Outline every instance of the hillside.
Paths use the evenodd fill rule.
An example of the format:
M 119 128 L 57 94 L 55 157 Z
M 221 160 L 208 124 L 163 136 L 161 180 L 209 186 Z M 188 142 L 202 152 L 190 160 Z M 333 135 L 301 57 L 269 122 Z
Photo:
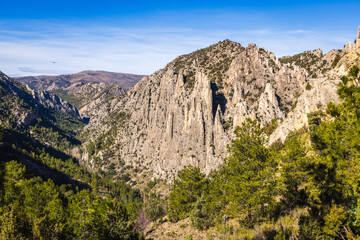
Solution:
M 177 58 L 155 73 L 144 78 L 124 95 L 119 96 L 104 104 L 99 103 L 94 109 L 98 114 L 93 117 L 81 135 L 82 139 L 86 139 L 87 149 L 96 149 L 91 151 L 85 151 L 81 161 L 95 169 L 114 163 L 120 175 L 128 171 L 126 165 L 144 174 L 137 180 L 139 184 L 149 178 L 154 177 L 170 180 L 186 165 L 191 164 L 199 167 L 203 172 L 208 173 L 219 165 L 227 155 L 226 150 L 234 136 L 234 130 L 247 118 L 257 119 L 263 127 L 267 128 L 267 134 L 271 135 L 280 124 L 282 128 L 271 136 L 271 143 L 280 138 L 284 139 L 289 132 L 306 125 L 306 113 L 324 108 L 329 101 L 337 101 L 336 86 L 340 77 L 327 74 L 335 60 L 334 54 L 318 54 L 319 62 L 326 63 L 317 67 L 326 66 L 326 71 L 321 71 L 324 75 L 314 78 L 307 69 L 299 63 L 290 61 L 286 62 L 281 61 L 271 52 L 253 44 L 243 48 L 240 44 L 226 40 L 211 46 Z M 296 112 L 299 123 L 284 127 L 287 118 L 292 119 Z
M 72 86 L 80 85 L 88 83 L 98 83 L 115 84 L 124 89 L 127 90 L 134 86 L 145 75 L 139 75 L 123 73 L 118 73 L 102 71 L 83 71 L 78 73 L 74 74 L 55 76 L 35 76 L 21 77 L 13 78 L 19 81 L 23 82 L 29 85 L 32 89 L 37 90 L 43 90 L 64 89 L 68 88 Z
M 321 70 L 320 77 L 311 77 L 304 93 L 297 97 L 296 105 L 281 122 L 272 127 L 275 131 L 268 140 L 268 127 L 262 128 L 259 124 L 259 119 L 247 119 L 235 131 L 236 135 L 227 149 L 228 155 L 211 174 L 205 175 L 200 167 L 189 165 L 179 171 L 166 200 L 167 216 L 158 211 L 150 211 L 146 206 L 162 206 L 162 202 L 157 199 L 155 190 L 151 190 L 145 204 L 145 209 L 150 217 L 154 218 L 153 224 L 148 227 L 146 236 L 150 239 L 332 239 L 358 239 L 360 234 L 358 222 L 359 196 L 358 184 L 360 159 L 359 137 L 360 131 L 360 84 L 360 28 L 354 44 L 347 44 L 343 50 L 331 50 L 330 54 L 336 53 L 335 62 L 323 65 L 332 67 Z M 304 61 L 288 61 L 292 59 L 302 59 L 308 57 L 310 52 L 287 58 L 286 64 L 302 65 Z M 306 71 L 317 69 L 318 64 L 310 65 Z
M 126 235 L 130 239 L 141 239 L 141 237 L 131 224 L 136 217 L 142 201 L 139 192 L 120 181 L 114 183 L 106 176 L 91 173 L 81 166 L 75 158 L 71 156 L 72 150 L 82 144 L 76 137 L 85 124 L 75 107 L 50 92 L 44 91 L 34 91 L 24 84 L 10 78 L 4 74 L 0 73 L 0 230 L 0 239 L 77 239 L 81 237 L 98 236 L 95 238 L 117 239 Z M 96 213 L 87 211 L 92 208 Z M 110 229 L 106 230 L 106 226 L 111 226 Z M 131 208 L 131 213 L 126 211 Z
M 359 118 L 360 28 L 355 43 L 349 43 L 341 50 L 332 50 L 325 54 L 320 49 L 279 58 L 270 51 L 250 43 L 245 47 L 228 39 L 204 48 L 178 57 L 151 75 L 145 76 L 86 71 L 71 75 L 28 77 L 18 81 L 0 73 L 0 216 L 0 238 L 8 239 L 30 238 L 63 239 L 66 235 L 73 239 L 86 238 L 101 239 L 141 239 L 143 234 L 150 239 L 175 239 L 189 237 L 216 239 L 222 238 L 269 239 L 350 239 L 360 234 L 358 223 Z M 61 213 L 53 214 L 56 209 L 65 209 Z M 37 200 L 41 208 L 35 211 Z M 36 197 L 27 189 L 34 189 Z
M 35 90 L 44 90 L 52 92 L 64 100 L 77 107 L 81 116 L 87 118 L 93 117 L 93 108 L 101 102 L 102 103 L 122 94 L 131 88 L 145 76 L 140 75 L 121 73 L 117 73 L 101 71 L 83 71 L 75 74 L 55 76 L 39 76 L 19 77 L 14 79 L 26 83 L 31 88 Z

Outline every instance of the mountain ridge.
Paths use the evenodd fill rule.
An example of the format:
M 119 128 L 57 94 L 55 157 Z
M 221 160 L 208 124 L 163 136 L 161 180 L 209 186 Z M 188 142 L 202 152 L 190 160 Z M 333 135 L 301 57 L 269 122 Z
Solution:
M 101 83 L 103 82 L 108 84 L 112 83 L 118 85 L 124 89 L 127 90 L 133 86 L 133 85 L 146 75 L 140 75 L 125 73 L 121 73 L 102 71 L 86 70 L 73 74 L 67 74 L 55 76 L 44 75 L 40 76 L 35 76 L 15 77 L 16 80 L 27 83 L 32 89 L 37 90 L 45 90 L 64 89 L 73 87 L 78 84 L 93 83 Z
M 273 119 L 283 119 L 289 112 L 296 101 L 295 95 L 304 93 L 309 80 L 309 73 L 300 66 L 284 64 L 271 52 L 252 44 L 244 48 L 240 44 L 226 40 L 192 53 L 180 56 L 169 63 L 162 69 L 149 76 L 145 77 L 123 96 L 115 99 L 105 106 L 99 105 L 96 110 L 100 114 L 91 119 L 89 125 L 84 128 L 87 133 L 88 144 L 97 144 L 99 137 L 104 140 L 102 136 L 114 127 L 110 124 L 112 116 L 122 112 L 126 113 L 126 119 L 121 119 L 121 127 L 117 126 L 117 131 L 110 137 L 113 144 L 107 145 L 107 149 L 99 147 L 98 156 L 103 156 L 100 165 L 92 160 L 92 156 L 86 153 L 82 156 L 82 161 L 94 168 L 98 168 L 102 164 L 106 165 L 114 161 L 111 156 L 118 156 L 127 164 L 143 170 L 153 172 L 154 176 L 163 178 L 170 179 L 184 166 L 188 164 L 198 166 L 207 173 L 214 169 L 226 156 L 226 147 L 234 136 L 232 131 L 247 118 L 257 118 L 263 126 L 270 124 Z M 122 171 L 120 166 L 117 170 Z
M 228 40 L 224 40 L 203 49 L 177 57 L 163 68 L 144 78 L 125 94 L 103 105 L 99 104 L 95 110 L 101 114 L 93 117 L 85 128 L 87 144 L 99 144 L 100 139 L 109 141 L 105 148 L 99 146 L 95 156 L 101 157 L 101 161 L 94 162 L 91 154 L 84 153 L 81 161 L 95 169 L 111 163 L 117 163 L 116 156 L 127 164 L 159 178 L 172 179 L 183 166 L 190 164 L 200 167 L 207 174 L 218 165 L 226 156 L 226 147 L 234 137 L 234 130 L 247 118 L 257 119 L 262 127 L 277 128 L 269 131 L 270 144 L 279 139 L 284 140 L 289 133 L 307 125 L 307 113 L 323 109 L 330 101 L 338 102 L 336 91 L 344 60 L 354 51 L 333 50 L 323 55 L 322 50 L 307 51 L 289 59 L 279 59 L 271 52 L 253 44 L 243 47 L 239 44 Z M 116 116 L 120 116 L 119 125 L 112 123 Z M 309 59 L 313 59 L 311 67 L 304 65 Z M 117 169 L 121 174 L 123 167 L 117 165 Z M 116 126 L 116 132 L 110 131 Z

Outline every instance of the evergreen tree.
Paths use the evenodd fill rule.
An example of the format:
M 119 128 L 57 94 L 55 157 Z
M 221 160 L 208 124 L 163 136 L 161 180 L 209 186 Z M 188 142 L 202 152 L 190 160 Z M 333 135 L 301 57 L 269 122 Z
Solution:
M 220 197 L 225 207 L 225 213 L 232 216 L 242 217 L 245 221 L 253 222 L 266 215 L 273 205 L 276 191 L 276 181 L 275 177 L 276 169 L 276 164 L 271 149 L 264 146 L 266 137 L 259 125 L 254 121 L 247 119 L 242 125 L 236 129 L 236 138 L 229 150 L 230 156 L 225 160 L 223 165 L 217 173 L 215 177 L 215 186 L 217 193 L 220 193 Z
M 169 220 L 176 222 L 189 216 L 194 204 L 201 195 L 201 194 L 207 186 L 207 182 L 204 174 L 200 172 L 200 168 L 189 165 L 182 170 L 178 172 L 178 179 L 175 180 L 172 190 L 169 196 L 168 205 Z

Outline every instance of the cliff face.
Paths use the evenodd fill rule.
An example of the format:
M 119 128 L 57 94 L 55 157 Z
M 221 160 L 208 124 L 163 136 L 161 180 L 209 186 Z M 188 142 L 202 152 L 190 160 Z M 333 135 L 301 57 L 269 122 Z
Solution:
M 337 63 L 335 67 L 335 68 L 340 74 L 344 74 L 345 76 L 347 69 L 348 69 L 355 64 L 360 65 L 360 28 L 359 26 L 357 37 L 353 44 L 351 42 L 347 43 L 341 53 L 341 57 Z
M 94 168 L 103 167 L 109 164 L 122 162 L 144 171 L 151 171 L 155 177 L 172 178 L 176 172 L 188 164 L 198 166 L 206 173 L 218 166 L 226 156 L 227 146 L 234 137 L 234 130 L 247 118 L 257 119 L 263 127 L 278 119 L 279 127 L 270 137 L 271 143 L 278 139 L 284 140 L 289 132 L 307 125 L 307 113 L 326 107 L 329 101 L 337 101 L 336 88 L 340 74 L 338 65 L 353 52 L 341 54 L 343 51 L 334 50 L 324 55 L 318 50 L 293 58 L 281 61 L 271 52 L 251 44 L 245 48 L 239 44 L 226 40 L 209 47 L 177 58 L 164 68 L 143 79 L 125 94 L 117 97 L 105 104 L 99 104 L 95 109 L 98 114 L 92 118 L 82 136 L 88 140 L 87 144 L 95 144 L 96 148 L 95 153 L 86 152 L 82 158 L 85 163 Z M 309 57 L 314 58 L 314 64 L 309 67 L 303 65 Z
M 152 171 L 158 177 L 171 177 L 185 165 L 190 164 L 198 166 L 207 173 L 218 166 L 226 156 L 226 147 L 233 137 L 233 130 L 247 118 L 257 118 L 263 126 L 275 118 L 283 120 L 296 100 L 295 95 L 303 93 L 307 82 L 307 72 L 298 66 L 292 67 L 283 64 L 270 52 L 252 44 L 245 48 L 227 40 L 190 54 L 181 56 L 170 63 L 163 69 L 145 78 L 126 94 L 96 108 L 98 114 L 92 118 L 86 129 L 93 141 L 111 139 L 112 142 L 102 149 L 101 147 L 95 155 L 103 159 L 100 165 L 112 162 L 117 163 L 119 158 L 127 164 Z M 97 166 L 89 154 L 84 154 L 83 160 L 93 166 Z M 111 131 L 115 126 L 117 131 Z
M 35 91 L 31 89 L 25 84 L 19 82 L 12 79 L 0 72 L 0 127 L 11 129 L 15 127 L 19 127 L 21 128 L 26 127 L 32 123 L 37 119 L 52 119 L 49 121 L 55 121 L 55 116 L 63 115 L 76 121 L 82 122 L 77 108 L 52 93 L 45 91 Z
M 288 115 L 284 121 L 279 124 L 279 126 L 270 137 L 269 142 L 272 143 L 279 139 L 283 142 L 286 137 L 291 131 L 295 131 L 308 126 L 307 112 L 308 113 L 319 110 L 323 110 L 329 102 L 339 103 L 339 99 L 337 93 L 337 85 L 341 82 L 340 77 L 347 74 L 348 70 L 354 65 L 360 65 L 360 28 L 359 26 L 357 38 L 353 44 L 349 43 L 341 50 L 331 50 L 320 58 L 319 61 L 324 63 L 325 68 L 318 68 L 322 73 L 316 78 L 310 78 L 308 90 L 298 98 L 296 106 Z

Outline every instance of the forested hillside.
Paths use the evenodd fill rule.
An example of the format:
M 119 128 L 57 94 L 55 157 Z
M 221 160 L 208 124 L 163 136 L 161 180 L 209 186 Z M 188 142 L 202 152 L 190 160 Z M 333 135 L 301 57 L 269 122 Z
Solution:
M 359 66 L 353 65 L 338 87 L 338 95 L 343 100 L 341 104 L 328 103 L 326 111 L 319 111 L 308 114 L 309 127 L 289 134 L 284 144 L 279 141 L 266 148 L 266 136 L 256 121 L 248 120 L 240 127 L 236 129 L 236 138 L 228 149 L 229 156 L 219 168 L 206 176 L 196 167 L 188 166 L 179 172 L 168 199 L 168 220 L 175 222 L 188 217 L 197 229 L 206 229 L 215 226 L 219 229 L 220 235 L 226 239 L 357 239 L 360 235 L 359 218 L 360 200 L 359 196 L 360 162 L 360 101 Z
M 113 182 L 112 173 L 91 173 L 79 165 L 78 161 L 69 154 L 72 149 L 81 143 L 75 136 L 85 124 L 72 110 L 57 106 L 45 99 L 38 100 L 38 94 L 28 89 L 23 85 L 1 73 L 0 86 L 0 220 L 0 239 L 141 239 L 142 237 L 134 227 L 134 222 L 138 214 L 142 201 L 139 191 L 120 181 Z

